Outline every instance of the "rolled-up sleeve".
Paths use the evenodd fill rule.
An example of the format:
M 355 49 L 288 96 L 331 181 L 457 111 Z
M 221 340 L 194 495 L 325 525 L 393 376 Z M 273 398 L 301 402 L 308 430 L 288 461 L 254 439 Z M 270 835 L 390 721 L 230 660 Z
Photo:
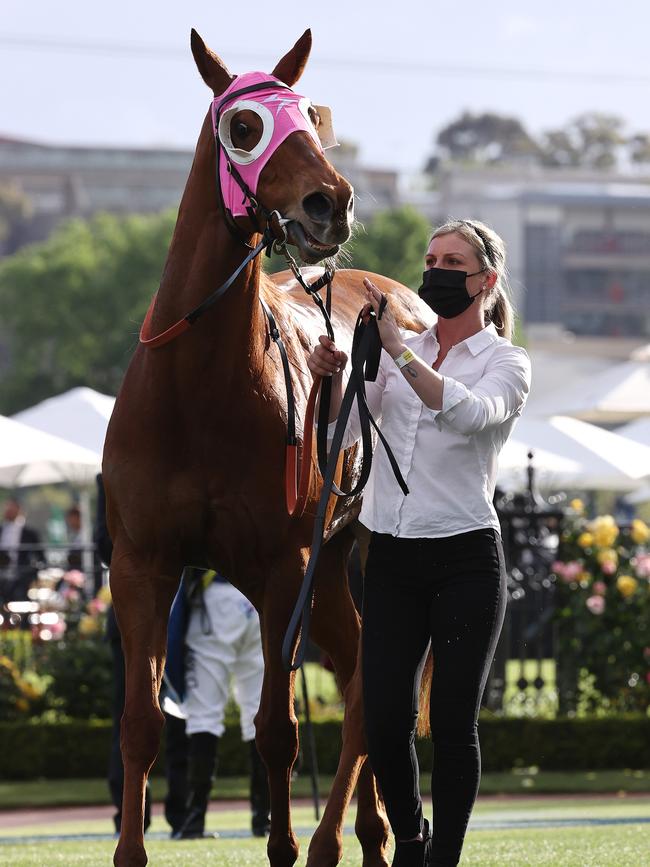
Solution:
M 469 435 L 480 432 L 486 428 L 500 425 L 512 416 L 520 413 L 526 401 L 530 386 L 531 368 L 527 353 L 519 347 L 510 347 L 507 355 L 495 359 L 490 368 L 471 389 L 451 377 L 444 376 L 442 407 L 436 421 L 441 422 L 458 433 Z

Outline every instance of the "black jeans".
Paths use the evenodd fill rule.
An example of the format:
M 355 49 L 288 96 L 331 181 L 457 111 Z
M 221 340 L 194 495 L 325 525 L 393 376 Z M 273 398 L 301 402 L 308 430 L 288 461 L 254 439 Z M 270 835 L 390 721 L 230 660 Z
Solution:
M 455 865 L 459 859 L 468 822 L 480 781 L 480 754 L 477 725 L 480 703 L 504 617 L 506 600 L 506 577 L 501 539 L 493 529 L 482 529 L 440 539 L 403 539 L 373 532 L 365 571 L 362 631 L 364 709 L 370 761 L 383 795 L 392 829 L 398 841 L 415 838 L 422 829 L 422 807 L 419 786 L 419 771 L 414 744 L 421 673 L 431 641 L 434 663 L 430 708 L 434 754 L 432 780 L 433 818 L 433 864 Z

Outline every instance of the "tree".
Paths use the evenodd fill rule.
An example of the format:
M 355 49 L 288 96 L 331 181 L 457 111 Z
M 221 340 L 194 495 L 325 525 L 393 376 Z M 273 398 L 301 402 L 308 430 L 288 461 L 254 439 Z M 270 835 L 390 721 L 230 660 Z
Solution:
M 46 242 L 26 247 L 0 262 L 0 308 L 3 312 L 3 327 L 8 343 L 9 368 L 0 380 L 0 413 L 12 414 L 54 394 L 82 384 L 110 394 L 116 394 L 137 339 L 138 331 L 152 296 L 158 286 L 176 216 L 171 212 L 160 215 L 124 217 L 102 214 L 87 222 L 76 220 L 61 225 Z M 382 273 L 413 287 L 421 283 L 422 259 L 429 236 L 428 222 L 411 207 L 377 214 L 365 232 L 360 232 L 348 247 L 353 266 Z
M 412 288 L 416 288 L 421 284 L 424 254 L 431 234 L 431 227 L 427 220 L 412 207 L 405 206 L 378 213 L 371 221 L 365 231 L 358 227 L 356 236 L 348 246 L 351 267 L 367 270 L 388 276 Z
M 540 143 L 540 157 L 543 165 L 561 167 L 585 167 L 604 170 L 616 167 L 620 150 L 625 141 L 622 131 L 624 122 L 620 117 L 595 112 L 591 112 L 576 117 L 563 128 L 545 132 Z
M 0 413 L 11 414 L 47 397 L 78 385 L 86 385 L 111 394 L 116 393 L 136 342 L 138 330 L 152 295 L 158 286 L 175 219 L 174 212 L 160 215 L 120 217 L 106 214 L 97 216 L 88 222 L 75 220 L 60 226 L 46 242 L 26 247 L 0 263 L 0 308 L 3 312 L 3 330 L 8 342 L 9 368 L 0 381 Z
M 630 137 L 626 142 L 630 160 L 634 163 L 640 165 L 650 163 L 650 134 L 644 133 L 639 133 Z
M 457 119 L 449 124 L 440 131 L 436 139 L 436 149 L 427 166 L 427 170 L 431 172 L 435 171 L 440 162 L 446 160 L 462 161 L 483 164 L 492 164 L 502 161 L 510 161 L 525 158 L 536 157 L 538 146 L 518 119 L 489 112 L 476 114 L 466 111 Z
M 11 249 L 16 236 L 18 236 L 32 212 L 31 203 L 22 192 L 12 185 L 2 185 L 0 189 L 0 251 Z

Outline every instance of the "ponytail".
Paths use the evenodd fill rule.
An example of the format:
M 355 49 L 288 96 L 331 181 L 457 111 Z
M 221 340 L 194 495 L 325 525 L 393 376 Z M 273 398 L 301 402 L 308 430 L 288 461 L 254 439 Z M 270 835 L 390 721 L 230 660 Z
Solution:
M 501 286 L 498 284 L 494 288 L 493 292 L 490 297 L 489 306 L 485 311 L 485 323 L 493 323 L 499 335 L 509 340 L 512 338 L 514 327 L 514 312 L 513 307 L 507 295 Z

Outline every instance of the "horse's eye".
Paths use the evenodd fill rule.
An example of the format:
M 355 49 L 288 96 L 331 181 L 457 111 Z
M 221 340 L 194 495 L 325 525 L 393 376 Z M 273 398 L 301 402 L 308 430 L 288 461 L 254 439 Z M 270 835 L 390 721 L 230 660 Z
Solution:
M 248 134 L 249 130 L 248 125 L 241 121 L 236 124 L 236 131 L 238 135 L 243 138 Z

